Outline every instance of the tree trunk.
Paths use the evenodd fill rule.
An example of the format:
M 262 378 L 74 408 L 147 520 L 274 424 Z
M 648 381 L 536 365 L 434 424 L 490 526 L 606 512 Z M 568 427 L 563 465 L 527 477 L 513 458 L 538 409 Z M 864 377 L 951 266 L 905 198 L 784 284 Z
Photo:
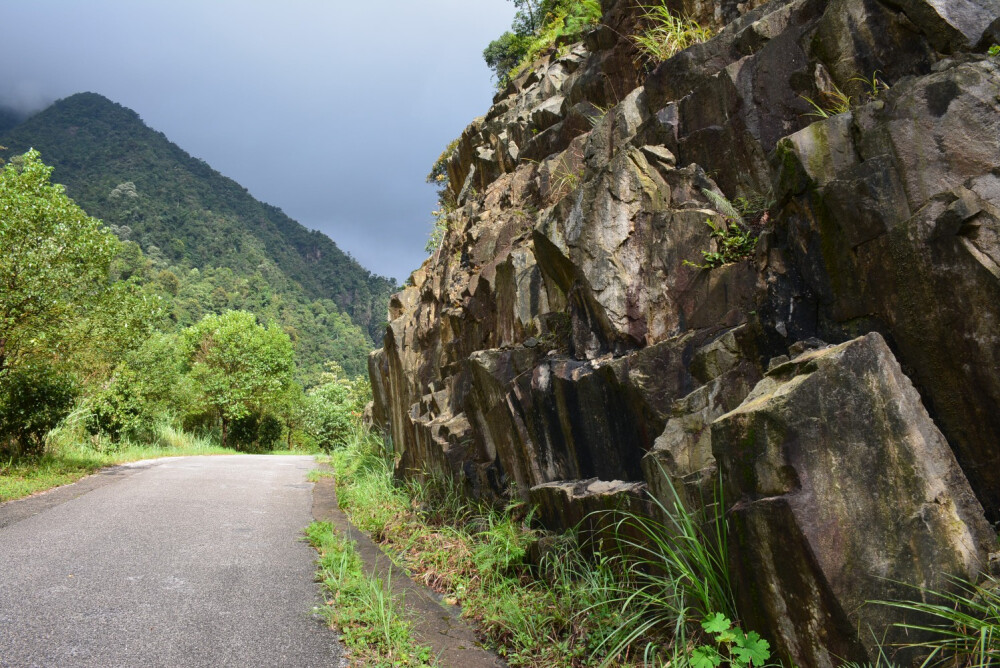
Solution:
M 227 447 L 227 442 L 228 420 L 224 415 L 221 419 L 222 433 L 222 447 Z

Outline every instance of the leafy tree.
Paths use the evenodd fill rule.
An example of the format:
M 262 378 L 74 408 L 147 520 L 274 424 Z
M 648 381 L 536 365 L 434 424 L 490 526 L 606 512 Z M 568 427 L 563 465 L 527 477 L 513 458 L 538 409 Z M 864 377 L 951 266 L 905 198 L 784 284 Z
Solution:
M 243 311 L 229 311 L 221 315 L 209 315 L 183 332 L 185 357 L 190 376 L 198 385 L 203 401 L 215 411 L 221 421 L 223 446 L 227 444 L 229 426 L 233 421 L 248 417 L 252 414 L 263 415 L 267 404 L 281 395 L 293 380 L 294 368 L 292 344 L 287 334 L 273 323 L 266 328 L 258 324 L 254 314 Z
M 525 35 L 507 31 L 498 38 L 490 43 L 483 52 L 483 57 L 488 67 L 493 70 L 499 87 L 507 84 L 509 74 L 526 56 L 533 40 L 531 35 Z
M 291 450 L 297 441 L 301 443 L 305 434 L 303 428 L 307 415 L 307 398 L 302 385 L 297 382 L 292 382 L 281 396 L 272 404 L 271 411 L 281 423 L 285 434 L 287 449 Z
M 126 355 L 109 379 L 92 399 L 86 426 L 92 434 L 103 433 L 116 440 L 124 436 L 144 436 L 158 419 L 187 412 L 193 404 L 189 384 L 183 382 L 180 356 L 177 350 L 177 335 L 157 333 L 146 339 L 142 346 Z
M 107 291 L 109 265 L 121 246 L 119 240 L 97 220 L 90 217 L 66 196 L 62 187 L 50 183 L 52 169 L 41 162 L 38 152 L 32 150 L 0 169 L 0 321 L 0 377 L 40 351 L 65 354 L 67 326 L 100 301 Z

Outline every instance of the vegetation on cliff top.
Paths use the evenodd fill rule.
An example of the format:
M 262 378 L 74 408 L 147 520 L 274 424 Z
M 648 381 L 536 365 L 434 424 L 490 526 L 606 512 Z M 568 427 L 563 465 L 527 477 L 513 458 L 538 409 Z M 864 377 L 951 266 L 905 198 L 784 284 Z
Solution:
M 511 28 L 487 46 L 483 53 L 484 60 L 493 71 L 497 81 L 497 88 L 501 90 L 505 87 L 546 50 L 561 43 L 568 43 L 576 40 L 588 29 L 600 21 L 602 14 L 599 0 L 512 0 L 518 9 Z

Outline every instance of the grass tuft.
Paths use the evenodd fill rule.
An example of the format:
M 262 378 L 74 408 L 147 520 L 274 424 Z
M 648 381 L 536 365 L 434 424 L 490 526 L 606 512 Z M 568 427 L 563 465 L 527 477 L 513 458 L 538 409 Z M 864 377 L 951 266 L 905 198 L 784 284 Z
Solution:
M 954 591 L 917 590 L 920 601 L 876 601 L 877 604 L 892 607 L 916 614 L 921 621 L 896 624 L 901 628 L 927 639 L 903 645 L 903 647 L 923 650 L 928 654 L 920 667 L 959 666 L 966 668 L 982 668 L 1000 665 L 1000 580 L 985 574 L 977 585 L 953 577 Z
M 714 35 L 709 27 L 703 27 L 695 20 L 674 14 L 667 6 L 664 0 L 658 4 L 644 6 L 646 28 L 632 38 L 640 53 L 650 64 L 654 65 L 664 61 L 695 44 L 707 41 Z

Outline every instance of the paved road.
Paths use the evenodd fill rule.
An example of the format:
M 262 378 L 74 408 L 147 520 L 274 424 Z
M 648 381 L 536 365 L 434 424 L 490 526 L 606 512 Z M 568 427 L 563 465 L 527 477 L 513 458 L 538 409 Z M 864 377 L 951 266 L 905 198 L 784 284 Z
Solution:
M 172 666 L 339 666 L 340 650 L 334 635 L 310 614 L 321 598 L 313 577 L 315 552 L 300 539 L 302 529 L 311 521 L 312 485 L 306 482 L 306 472 L 315 466 L 309 456 L 221 456 L 156 460 L 120 470 L 104 484 L 78 495 L 72 486 L 39 497 L 0 505 L 0 666 L 7 668 L 26 666 Z

